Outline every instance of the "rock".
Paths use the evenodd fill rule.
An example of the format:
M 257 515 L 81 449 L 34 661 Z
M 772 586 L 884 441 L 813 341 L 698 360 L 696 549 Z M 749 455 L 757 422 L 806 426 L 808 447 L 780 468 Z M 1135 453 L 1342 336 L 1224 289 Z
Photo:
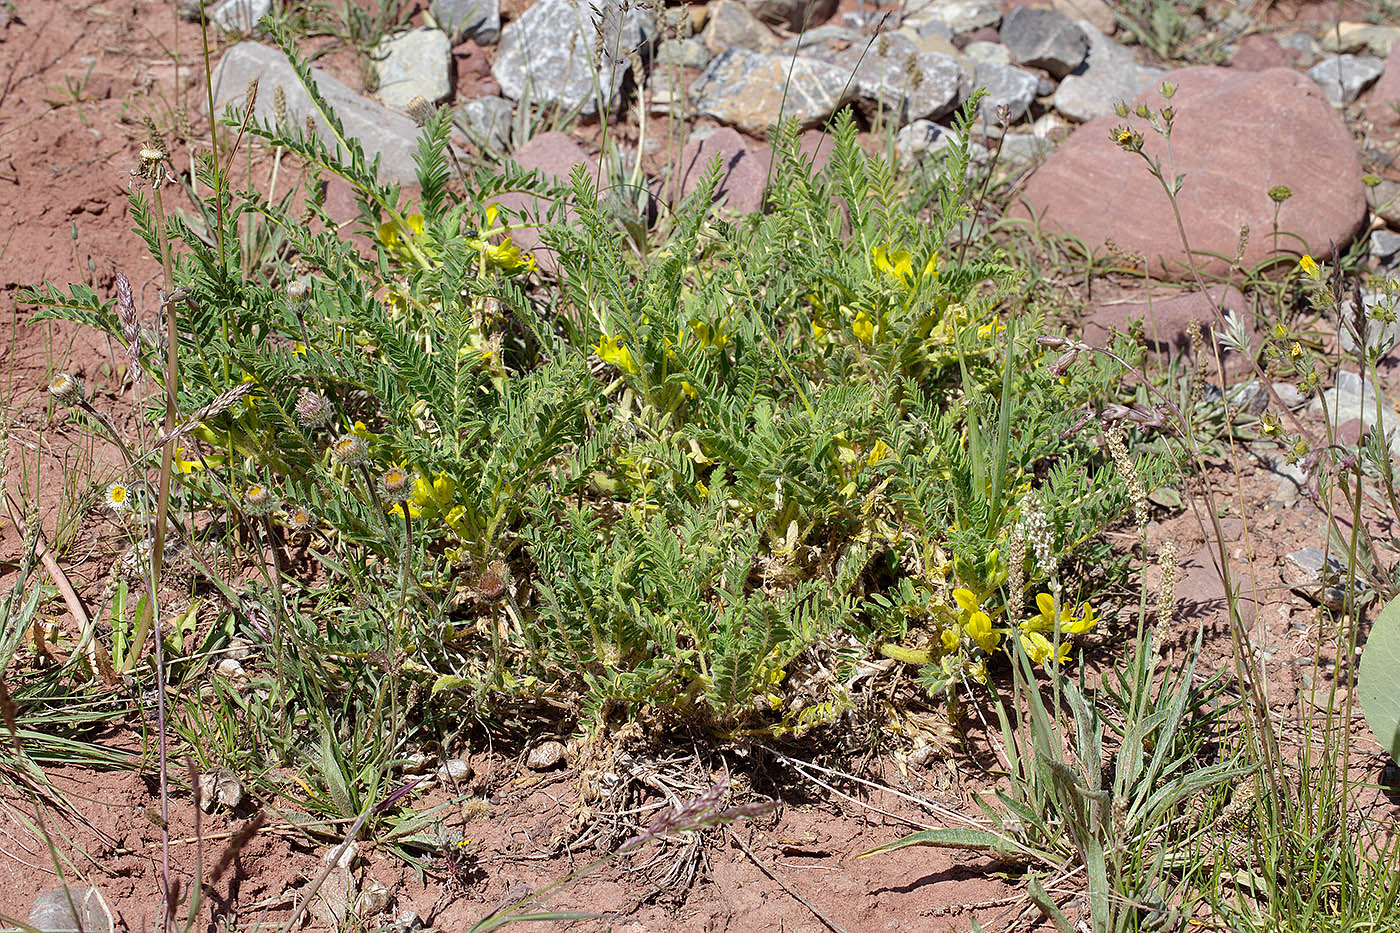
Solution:
M 437 771 L 438 778 L 445 783 L 457 783 L 464 782 L 470 779 L 473 773 L 473 768 L 468 761 L 458 758 L 453 758 L 446 761 Z
M 494 151 L 503 151 L 509 146 L 514 110 L 512 103 L 504 98 L 495 96 L 487 96 L 466 102 L 459 107 L 457 113 L 457 123 L 478 146 Z
M 1236 44 L 1230 59 L 1230 66 L 1241 70 L 1258 71 L 1279 67 L 1290 67 L 1297 56 L 1284 49 L 1272 36 L 1261 33 L 1251 33 L 1241 38 Z
M 719 184 L 715 192 L 715 202 L 724 204 L 729 210 L 744 214 L 756 212 L 762 209 L 772 155 L 768 145 L 758 145 L 751 149 L 749 143 L 736 131 L 726 127 L 718 130 L 703 140 L 688 142 L 683 151 L 679 168 L 679 193 L 682 198 L 689 196 L 697 189 L 712 159 L 718 156 L 722 166 Z
M 1180 563 L 1179 574 L 1175 588 L 1177 614 L 1180 620 L 1210 618 L 1217 624 L 1224 624 L 1229 619 L 1229 607 L 1221 574 L 1217 567 L 1219 555 L 1214 545 L 1206 545 Z M 1247 571 L 1242 578 L 1239 566 L 1231 567 L 1231 583 L 1237 594 L 1236 603 L 1241 621 L 1247 628 L 1251 627 L 1258 613 L 1258 605 L 1250 595 Z
M 601 111 L 616 115 L 624 104 L 623 88 L 632 71 L 627 52 L 637 50 L 644 55 L 656 31 L 654 17 L 640 8 L 625 9 L 609 0 L 540 0 L 503 29 L 492 69 L 505 97 L 518 101 L 527 95 L 536 105 L 553 105 L 591 118 Z M 594 23 L 601 23 L 602 62 L 595 60 L 594 51 L 601 39 Z M 616 59 L 608 50 L 621 49 Z
M 1359 22 L 1344 22 L 1327 26 L 1321 37 L 1320 46 L 1323 51 L 1334 53 L 1364 53 L 1383 58 L 1390 54 L 1400 34 L 1400 27 L 1377 25 Z
M 1280 34 L 1275 36 L 1277 42 L 1292 58 L 1292 64 L 1298 67 L 1309 67 L 1317 62 L 1323 56 L 1323 51 L 1317 40 L 1309 33 L 1304 30 L 1290 33 Z
M 836 0 L 744 0 L 747 7 L 759 20 L 798 31 L 815 27 L 825 22 L 835 11 L 837 5 Z
M 1337 374 L 1334 386 L 1322 391 L 1309 407 L 1309 412 L 1318 413 L 1326 406 L 1328 421 L 1338 427 L 1339 439 L 1344 446 L 1359 443 L 1362 436 L 1376 425 L 1377 395 L 1374 384 L 1349 371 L 1342 371 Z M 1381 403 L 1387 438 L 1392 453 L 1400 456 L 1400 414 L 1381 396 Z
M 978 41 L 969 43 L 963 50 L 964 55 L 975 62 L 981 62 L 990 64 L 1007 65 L 1011 64 L 1011 53 L 1005 45 L 995 42 Z
M 1372 258 L 1385 262 L 1400 253 L 1400 234 L 1383 229 L 1373 231 L 1371 235 L 1369 252 Z
M 1006 133 L 1002 138 L 999 163 L 1012 168 L 1019 168 L 1035 163 L 1048 156 L 1055 148 L 1054 143 L 1042 136 L 1033 134 Z
M 97 931 L 108 930 L 110 925 L 102 896 L 94 886 L 85 890 L 77 888 L 59 887 L 39 894 L 32 903 L 28 918 L 28 925 L 40 931 L 72 931 L 76 930 Z
M 862 43 L 855 44 L 827 59 L 848 76 L 859 108 L 869 120 L 879 112 L 893 113 L 901 127 L 916 119 L 936 119 L 951 111 L 967 88 L 970 76 L 957 60 L 945 55 L 919 51 L 915 43 L 905 35 L 895 33 L 881 38 L 868 48 Z
M 909 38 L 921 52 L 932 52 L 945 55 L 961 60 L 966 58 L 963 51 L 953 44 L 949 36 L 943 34 L 946 30 L 939 29 L 929 28 L 925 35 L 909 27 L 902 27 L 891 35 L 897 34 Z M 963 62 L 966 66 L 970 67 L 970 62 Z
M 668 66 L 702 68 L 707 64 L 711 56 L 704 43 L 695 38 L 665 40 L 657 46 L 655 63 L 660 66 Z
M 951 130 L 927 120 L 916 120 L 899 131 L 896 137 L 896 152 L 901 166 L 907 169 L 925 161 L 929 156 L 941 153 L 957 142 L 959 136 Z M 974 141 L 971 145 L 970 166 L 985 164 L 989 161 L 991 153 L 987 148 Z
M 592 176 L 598 174 L 598 164 L 569 136 L 559 131 L 549 131 L 536 136 L 512 155 L 510 159 L 525 171 L 539 171 L 547 178 L 557 183 L 566 183 L 575 166 L 584 165 Z M 519 192 L 507 192 L 494 200 L 505 210 L 522 213 L 528 222 L 545 222 L 551 203 L 545 198 L 539 198 Z M 553 249 L 543 246 L 539 231 L 531 226 L 512 231 L 512 240 L 519 248 L 532 254 L 543 271 L 554 273 L 559 269 Z
M 220 115 L 228 104 L 242 106 L 249 80 L 256 76 L 260 81 L 255 108 L 256 120 L 274 122 L 274 88 L 283 88 L 291 132 L 304 125 L 307 118 L 311 118 L 321 139 L 334 149 L 335 139 L 317 113 L 286 58 L 279 51 L 251 41 L 234 45 L 224 53 L 213 75 L 215 113 Z M 320 92 L 336 111 L 348 136 L 361 142 L 368 160 L 380 156 L 379 177 L 382 182 L 403 184 L 416 182 L 415 156 L 420 129 L 409 117 L 359 95 L 340 82 L 319 69 L 312 69 L 312 76 Z
M 382 38 L 372 55 L 378 78 L 377 96 L 382 103 L 398 110 L 407 110 L 409 103 L 419 97 L 431 103 L 438 103 L 451 93 L 450 68 L 452 57 L 451 46 L 447 34 L 438 29 L 425 27 Z
M 1085 20 L 1076 23 L 1091 43 L 1085 61 L 1076 72 L 1064 77 L 1054 95 L 1054 108 L 1065 116 L 1082 121 L 1112 114 L 1118 100 L 1130 101 L 1147 90 L 1166 73 L 1162 70 L 1139 65 L 1129 50 L 1110 39 Z
M 1396 319 L 1396 297 L 1383 289 L 1363 288 L 1361 292 L 1362 304 L 1366 312 L 1367 343 L 1382 356 L 1387 355 L 1400 339 L 1400 319 Z M 1342 302 L 1340 317 L 1341 324 L 1339 341 L 1342 352 L 1350 354 L 1355 353 L 1360 343 L 1355 325 L 1354 303 L 1350 297 Z M 1390 238 L 1392 252 L 1379 258 L 1388 258 L 1400 250 L 1400 235 L 1384 231 L 1375 232 Z M 1376 241 L 1374 233 L 1372 239 L 1373 249 Z M 1392 318 L 1386 323 L 1384 318 Z
M 1366 201 L 1371 211 L 1392 227 L 1400 228 L 1400 184 L 1387 180 L 1382 180 L 1377 184 L 1366 188 Z
M 1343 601 L 1344 587 L 1335 584 L 1345 579 L 1345 565 L 1336 555 L 1327 553 L 1316 547 L 1308 547 L 1287 554 L 1281 563 L 1283 581 L 1304 596 L 1315 601 L 1320 601 L 1331 607 L 1339 607 Z
M 237 808 L 244 798 L 244 790 L 236 774 L 230 770 L 221 768 L 215 771 L 200 774 L 198 780 L 200 807 L 207 813 L 212 813 L 216 807 L 231 809 Z
M 688 98 L 686 83 L 683 77 L 675 74 L 670 69 L 658 69 L 649 76 L 646 85 L 646 103 L 649 113 L 672 117 L 679 120 L 683 118 Z
M 768 51 L 778 44 L 774 34 L 742 4 L 736 0 L 719 0 L 710 6 L 710 13 L 701 37 L 704 44 L 711 54 L 719 54 L 731 48 L 741 48 L 756 51 Z
M 758 54 L 742 49 L 730 49 L 718 55 L 692 85 L 690 91 L 697 113 L 757 135 L 765 134 L 769 126 L 781 117 L 796 120 L 801 126 L 813 126 L 825 122 L 847 98 L 849 71 L 809 57 L 777 54 Z
M 1386 60 L 1385 70 L 1382 75 L 1365 95 L 1365 117 L 1377 127 L 1392 130 L 1400 127 L 1400 46 L 1394 47 Z
M 997 108 L 1003 104 L 1009 108 L 1008 124 L 1014 124 L 1022 118 L 1037 95 L 1039 81 L 1035 75 L 1014 66 L 976 63 L 973 81 L 974 87 L 986 88 L 987 94 L 980 103 L 978 113 L 980 119 L 990 124 L 998 124 Z
M 271 12 L 271 0 L 223 0 L 210 14 L 210 20 L 225 33 L 244 36 L 257 34 L 259 21 Z
M 1084 340 L 1094 346 L 1107 346 L 1113 333 L 1127 334 L 1135 321 L 1141 320 L 1143 337 L 1148 347 L 1159 352 L 1184 355 L 1190 348 L 1190 323 L 1196 321 L 1208 342 L 1210 333 L 1218 324 L 1212 305 L 1218 305 L 1223 313 L 1233 312 L 1243 320 L 1251 321 L 1248 302 L 1243 293 L 1233 286 L 1215 286 L 1209 290 L 1209 298 L 1199 291 L 1147 302 L 1108 304 L 1097 307 L 1083 323 Z
M 357 898 L 355 904 L 355 913 L 359 918 L 364 919 L 370 918 L 386 910 L 390 904 L 391 898 L 389 888 L 382 882 L 372 879 L 367 882 Z
M 225 680 L 236 689 L 240 690 L 246 687 L 251 680 L 242 664 L 234 658 L 223 658 L 215 666 L 214 671 L 215 675 Z
M 1356 100 L 1360 93 L 1378 80 L 1384 70 L 1383 62 L 1379 58 L 1345 54 L 1326 58 L 1308 70 L 1308 74 L 1322 89 L 1328 100 L 1335 106 L 1343 106 Z
M 922 32 L 924 24 L 939 24 L 955 35 L 972 32 L 979 28 L 997 25 L 1001 19 L 1001 11 L 999 5 L 991 0 L 910 0 L 906 3 L 903 22 Z
M 1057 79 L 1070 74 L 1084 62 L 1089 48 L 1089 39 L 1083 30 L 1064 15 L 1053 10 L 1028 7 L 1017 7 L 1007 14 L 1001 25 L 1000 38 L 1017 63 L 1044 70 Z
M 861 42 L 862 48 L 865 44 L 864 38 L 859 32 L 843 27 L 829 24 L 804 31 L 781 43 L 775 50 L 783 54 L 792 54 L 796 52 L 804 52 L 825 61 L 831 61 L 831 55 L 856 42 Z
M 1098 31 L 1107 35 L 1113 35 L 1118 29 L 1118 18 L 1111 5 L 1103 0 L 1051 0 L 1051 8 L 1073 20 L 1085 20 Z
M 556 740 L 547 740 L 533 747 L 527 755 L 526 766 L 535 771 L 545 771 L 556 767 L 563 762 L 565 754 L 565 747 L 563 743 Z
M 1308 478 L 1307 472 L 1300 465 L 1279 461 L 1269 461 L 1269 470 L 1279 477 L 1273 498 L 1286 508 L 1295 505 L 1307 488 Z
M 470 39 L 482 45 L 493 45 L 500 39 L 501 17 L 500 0 L 432 0 L 431 11 L 434 19 L 441 29 L 447 33 L 453 46 L 466 39 Z
M 1283 204 L 1278 225 L 1291 234 L 1288 248 L 1327 254 L 1331 243 L 1342 249 L 1360 230 L 1366 213 L 1360 159 L 1348 130 L 1311 81 L 1292 71 L 1243 72 L 1219 67 L 1190 67 L 1173 73 L 1178 90 L 1172 102 L 1177 111 L 1167 172 L 1186 175 L 1178 199 L 1189 241 L 1203 272 L 1225 273 L 1230 262 L 1205 255 L 1235 256 L 1243 224 L 1253 231 L 1242 258 L 1244 268 L 1253 268 L 1273 253 L 1270 231 L 1276 207 L 1266 193 L 1271 185 L 1288 184 L 1294 196 Z M 1127 253 L 1145 255 L 1154 274 L 1163 268 L 1170 277 L 1183 274 L 1188 267 L 1175 236 L 1170 202 L 1139 156 L 1120 150 L 1109 136 L 1114 126 L 1126 123 L 1143 135 L 1146 153 L 1166 160 L 1165 142 L 1142 119 L 1096 118 L 1073 133 L 1029 180 L 1021 197 L 1045 227 L 1080 238 L 1089 250 L 1099 250 L 1110 240 Z M 1163 100 L 1155 89 L 1139 99 L 1149 107 L 1161 107 Z
M 1047 140 L 1053 143 L 1059 143 L 1071 133 L 1075 126 L 1057 112 L 1052 111 L 1041 115 L 1031 124 L 1032 131 L 1036 136 Z

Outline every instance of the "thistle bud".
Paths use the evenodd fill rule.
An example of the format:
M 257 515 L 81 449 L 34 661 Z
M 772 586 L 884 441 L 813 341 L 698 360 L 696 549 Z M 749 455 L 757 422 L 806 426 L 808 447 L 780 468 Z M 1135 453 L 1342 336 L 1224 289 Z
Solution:
M 60 404 L 69 406 L 76 405 L 84 401 L 83 385 L 80 378 L 67 372 L 57 374 L 51 381 L 48 388 L 51 396 Z
M 303 428 L 312 429 L 322 427 L 330 422 L 332 414 L 330 405 L 324 396 L 303 388 L 295 405 L 294 410 L 297 421 Z

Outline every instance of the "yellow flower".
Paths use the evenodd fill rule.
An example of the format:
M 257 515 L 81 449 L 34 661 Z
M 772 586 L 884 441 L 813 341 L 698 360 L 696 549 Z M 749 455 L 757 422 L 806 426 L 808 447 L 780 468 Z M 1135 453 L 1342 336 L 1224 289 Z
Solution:
M 998 335 L 1005 330 L 1005 324 L 995 320 L 978 328 L 978 337 L 982 339 L 988 339 Z
M 639 369 L 629 350 L 622 342 L 620 337 L 609 337 L 604 335 L 594 349 L 601 360 L 630 374 L 638 373 Z
M 1077 617 L 1066 617 L 1062 619 L 1062 631 L 1074 634 L 1083 634 L 1092 630 L 1101 619 L 1089 603 L 1085 602 L 1082 606 L 1081 615 Z
M 867 465 L 873 466 L 882 460 L 890 453 L 890 449 L 883 440 L 877 440 L 867 457 Z
M 981 607 L 976 596 L 971 590 L 964 588 L 956 588 L 952 594 L 959 607 L 963 610 L 970 613 L 978 611 Z
M 1053 631 L 1055 622 L 1054 599 L 1050 593 L 1043 592 L 1036 595 L 1036 603 L 1040 615 L 1025 620 L 1021 625 L 1022 629 L 1034 632 Z
M 856 316 L 852 325 L 852 331 L 857 338 L 866 343 L 872 343 L 874 338 L 874 321 L 866 311 L 860 311 Z
M 538 267 L 533 256 L 524 253 L 513 242 L 511 237 L 507 236 L 499 244 L 493 245 L 483 244 L 481 248 L 486 258 L 488 267 L 507 272 L 532 272 Z
M 202 467 L 198 460 L 186 460 L 183 455 L 186 449 L 183 447 L 177 447 L 173 453 L 172 458 L 172 463 L 176 471 L 181 474 L 187 474 Z
M 1071 645 L 1066 641 L 1061 641 L 1057 657 L 1052 642 L 1036 631 L 1021 631 L 1019 635 L 1020 644 L 1034 663 L 1048 666 L 1054 656 L 1061 665 L 1070 659 Z
M 1130 143 L 1133 137 L 1132 131 L 1126 127 L 1122 127 L 1117 132 L 1115 139 L 1118 144 L 1122 145 Z
M 952 652 L 957 650 L 959 646 L 959 637 L 957 631 L 952 628 L 946 628 L 940 634 L 940 639 L 945 651 Z
M 1315 260 L 1309 254 L 1304 254 L 1299 261 L 1298 266 L 1306 275 L 1315 280 L 1320 280 L 1321 274 L 1320 268 Z
M 408 235 L 421 235 L 424 230 L 425 220 L 422 214 L 414 213 L 404 218 L 407 229 L 392 220 L 381 224 L 378 229 L 378 235 L 382 244 L 390 250 L 396 252 L 400 251 Z
M 984 612 L 979 610 L 973 612 L 963 627 L 966 632 L 983 651 L 992 652 L 1000 643 L 1001 635 L 993 629 L 990 617 Z
M 1293 342 L 1290 347 L 1290 356 L 1294 359 L 1301 357 L 1303 350 L 1299 342 Z
M 106 488 L 104 497 L 106 507 L 113 512 L 119 514 L 129 511 L 131 507 L 131 493 L 128 486 L 119 482 L 114 482 Z
M 694 399 L 698 398 L 698 393 L 691 383 L 685 380 L 682 380 L 681 385 L 682 392 L 684 396 L 693 400 Z
M 703 321 L 697 319 L 690 321 L 690 328 L 703 347 L 713 347 L 722 348 L 728 343 L 728 337 L 721 329 L 714 327 Z
M 895 279 L 906 289 L 912 288 L 918 280 L 931 277 L 937 278 L 937 268 L 938 256 L 935 252 L 927 261 L 917 280 L 914 275 L 911 256 L 908 250 L 889 251 L 888 246 L 877 246 L 872 249 L 872 259 L 876 268 Z

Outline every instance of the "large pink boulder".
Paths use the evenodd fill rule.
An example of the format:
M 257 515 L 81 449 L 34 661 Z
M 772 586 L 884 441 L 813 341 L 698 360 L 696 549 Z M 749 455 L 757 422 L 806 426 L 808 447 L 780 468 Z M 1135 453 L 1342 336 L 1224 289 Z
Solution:
M 1144 254 L 1153 274 L 1182 279 L 1190 274 L 1167 196 L 1140 156 L 1121 150 L 1111 138 L 1111 129 L 1126 123 L 1144 136 L 1146 152 L 1160 159 L 1169 184 L 1179 173 L 1185 176 L 1178 200 L 1190 244 L 1203 272 L 1225 273 L 1236 253 L 1242 225 L 1251 230 L 1242 263 L 1250 268 L 1274 254 L 1272 186 L 1287 185 L 1293 194 L 1280 208 L 1277 251 L 1294 255 L 1307 251 L 1326 256 L 1332 245 L 1343 247 L 1360 232 L 1366 210 L 1360 158 L 1349 132 L 1315 84 L 1305 76 L 1284 68 L 1252 72 L 1216 67 L 1192 67 L 1173 72 L 1169 77 L 1178 89 L 1171 103 L 1177 111 L 1170 149 L 1142 118 L 1107 116 L 1094 119 L 1076 130 L 1032 176 L 1022 194 L 1021 217 L 1028 207 L 1047 232 L 1069 234 L 1100 253 L 1110 241 L 1129 254 Z M 1159 109 L 1165 102 L 1156 87 L 1132 103 Z

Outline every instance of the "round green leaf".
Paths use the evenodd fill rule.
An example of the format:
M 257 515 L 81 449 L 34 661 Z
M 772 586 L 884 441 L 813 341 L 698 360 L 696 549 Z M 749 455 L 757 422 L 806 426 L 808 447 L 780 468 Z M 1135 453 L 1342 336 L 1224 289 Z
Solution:
M 1361 658 L 1358 682 L 1358 694 L 1367 721 L 1375 737 L 1394 759 L 1400 760 L 1400 597 L 1396 597 L 1383 608 L 1373 624 Z

